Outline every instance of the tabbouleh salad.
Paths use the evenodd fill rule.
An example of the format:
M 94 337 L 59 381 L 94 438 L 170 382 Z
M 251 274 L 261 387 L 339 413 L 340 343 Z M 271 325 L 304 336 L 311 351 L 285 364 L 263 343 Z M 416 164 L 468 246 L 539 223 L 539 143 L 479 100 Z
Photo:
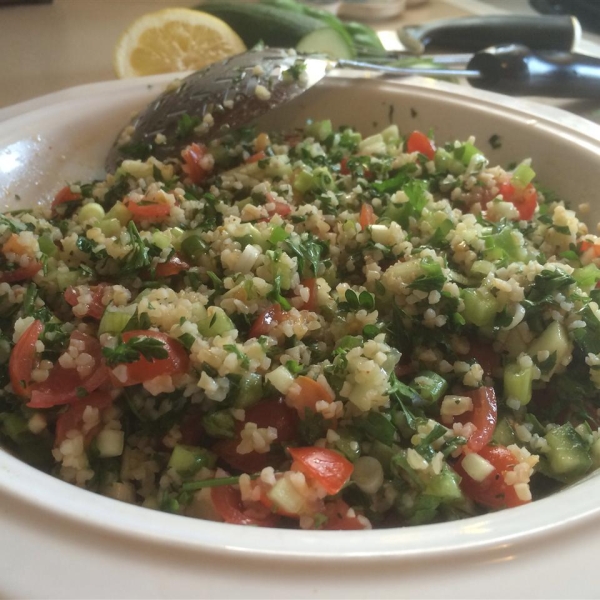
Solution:
M 322 120 L 285 135 L 243 130 L 205 146 L 191 142 L 180 155 L 163 162 L 148 156 L 128 158 L 104 180 L 66 185 L 48 207 L 0 215 L 0 436 L 4 447 L 25 461 L 65 481 L 128 503 L 189 516 L 246 525 L 316 529 L 363 529 L 446 521 L 525 504 L 584 476 L 600 464 L 600 289 L 600 242 L 562 201 L 539 186 L 528 160 L 509 167 L 491 166 L 473 140 L 437 144 L 421 131 L 402 137 L 395 125 L 369 137 Z

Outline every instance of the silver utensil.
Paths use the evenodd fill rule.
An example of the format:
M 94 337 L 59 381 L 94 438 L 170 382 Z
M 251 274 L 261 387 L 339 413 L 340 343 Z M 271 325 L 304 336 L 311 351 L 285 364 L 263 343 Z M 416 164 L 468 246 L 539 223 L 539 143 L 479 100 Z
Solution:
M 190 75 L 164 92 L 144 109 L 122 132 L 110 150 L 105 163 L 107 170 L 112 172 L 124 158 L 153 155 L 160 159 L 176 156 L 191 140 L 206 142 L 247 124 L 274 108 L 293 99 L 321 80 L 334 68 L 347 68 L 364 70 L 390 77 L 417 75 L 431 77 L 465 77 L 476 87 L 517 95 L 546 95 L 566 97 L 600 97 L 600 59 L 566 52 L 549 52 L 534 54 L 522 45 L 510 45 L 490 48 L 473 54 L 463 69 L 404 67 L 351 60 L 332 60 L 317 56 L 298 56 L 293 51 L 282 49 L 253 50 L 233 57 Z

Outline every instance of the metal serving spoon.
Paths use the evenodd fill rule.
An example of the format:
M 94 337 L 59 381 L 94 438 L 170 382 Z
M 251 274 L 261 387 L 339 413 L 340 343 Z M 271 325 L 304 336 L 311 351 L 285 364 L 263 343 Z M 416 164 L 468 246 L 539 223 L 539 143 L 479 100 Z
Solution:
M 191 140 L 206 142 L 221 136 L 228 131 L 240 128 L 274 108 L 293 99 L 321 80 L 334 68 L 362 69 L 392 77 L 416 75 L 442 77 L 457 76 L 469 78 L 475 87 L 513 94 L 545 95 L 569 97 L 600 97 L 600 59 L 563 52 L 549 52 L 535 55 L 521 45 L 489 48 L 473 55 L 463 69 L 399 67 L 352 60 L 332 60 L 316 56 L 300 56 L 287 49 L 269 49 L 249 51 L 195 72 L 164 92 L 137 115 L 121 133 L 108 153 L 105 163 L 107 171 L 112 172 L 124 158 L 153 155 L 160 159 L 176 156 Z

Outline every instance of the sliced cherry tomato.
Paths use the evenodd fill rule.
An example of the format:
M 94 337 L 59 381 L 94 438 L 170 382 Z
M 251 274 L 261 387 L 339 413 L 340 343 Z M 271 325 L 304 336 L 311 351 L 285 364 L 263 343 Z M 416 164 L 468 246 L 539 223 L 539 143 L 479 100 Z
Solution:
M 159 263 L 156 267 L 155 272 L 157 277 L 169 277 L 174 276 L 186 271 L 190 268 L 189 264 L 176 255 L 174 255 L 166 263 Z
M 309 298 L 302 307 L 302 309 L 314 312 L 318 310 L 318 289 L 317 282 L 316 278 L 310 278 L 302 281 L 302 285 L 309 289 Z
M 260 402 L 250 407 L 245 410 L 245 418 L 243 423 L 239 422 L 236 424 L 237 432 L 242 430 L 246 422 L 254 423 L 260 428 L 274 427 L 277 431 L 277 442 L 289 442 L 296 438 L 299 421 L 296 411 L 292 408 L 286 405 L 283 399 L 277 399 Z
M 236 452 L 240 442 L 240 433 L 247 422 L 255 423 L 258 428 L 274 427 L 277 431 L 277 443 L 293 441 L 297 436 L 299 420 L 296 411 L 285 404 L 282 399 L 264 401 L 245 409 L 245 421 L 236 423 L 236 438 L 232 440 L 222 440 L 216 443 L 212 449 L 220 458 L 233 468 L 248 473 L 255 473 L 268 466 L 277 466 L 281 461 L 281 455 L 270 452 L 261 454 L 254 451 L 243 455 Z
M 131 212 L 134 222 L 147 221 L 160 221 L 165 219 L 170 213 L 172 207 L 168 204 L 151 203 L 143 204 L 125 200 L 126 208 Z
M 263 149 L 250 156 L 246 161 L 247 164 L 249 164 L 257 162 L 266 158 L 266 154 Z
M 309 377 L 305 376 L 300 376 L 295 380 L 295 384 L 286 395 L 286 403 L 296 409 L 301 419 L 305 418 L 307 408 L 315 413 L 317 402 L 322 401 L 329 403 L 333 401 L 330 391 L 320 383 Z
M 292 211 L 292 207 L 288 204 L 275 199 L 270 193 L 266 193 L 266 200 L 268 204 L 274 204 L 274 208 L 268 210 L 269 218 L 276 214 L 282 217 L 288 216 Z
M 274 304 L 262 312 L 253 324 L 249 332 L 249 338 L 257 338 L 263 335 L 268 335 L 271 329 L 285 319 L 287 313 L 282 310 L 280 304 Z
M 127 371 L 126 381 L 122 381 L 113 376 L 113 384 L 125 387 L 142 383 L 162 375 L 173 375 L 187 372 L 189 365 L 189 357 L 183 345 L 179 342 L 166 334 L 150 330 L 135 330 L 123 333 L 122 338 L 125 343 L 135 337 L 153 338 L 162 342 L 169 355 L 166 359 L 155 359 L 150 361 L 142 356 L 135 362 L 123 364 Z
M 66 438 L 69 431 L 74 430 L 80 430 L 83 425 L 83 415 L 87 407 L 90 406 L 102 410 L 111 406 L 113 399 L 110 393 L 102 391 L 96 391 L 72 404 L 70 404 L 66 411 L 58 416 L 56 423 L 55 436 L 55 446 L 59 446 Z M 100 429 L 100 425 L 97 425 L 85 434 L 85 441 L 86 445 L 90 443 Z
M 512 485 L 506 485 L 504 481 L 504 474 L 508 471 L 513 469 L 517 461 L 510 451 L 505 446 L 485 446 L 479 450 L 478 454 L 493 465 L 495 470 L 481 482 L 473 480 L 466 472 L 462 466 L 463 457 L 456 464 L 454 468 L 461 477 L 461 488 L 468 497 L 477 502 L 491 508 L 512 507 L 528 503 L 519 499 Z
M 530 220 L 535 212 L 537 205 L 537 191 L 532 183 L 524 187 L 518 186 L 510 182 L 504 182 L 499 184 L 499 192 L 502 196 L 504 201 L 513 203 L 517 209 L 521 220 Z
M 194 184 L 201 184 L 206 178 L 209 172 L 202 165 L 203 158 L 207 153 L 206 146 L 193 143 L 182 151 L 182 157 L 184 161 L 184 165 L 182 167 L 183 171 L 187 174 Z
M 183 417 L 180 425 L 181 439 L 181 443 L 186 445 L 197 446 L 201 444 L 206 434 L 205 433 L 203 425 L 203 419 L 205 412 L 197 405 L 192 405 Z
M 9 373 L 11 384 L 15 393 L 20 396 L 28 398 L 31 394 L 31 388 L 30 383 L 36 357 L 36 343 L 44 328 L 43 323 L 39 320 L 35 320 L 23 333 L 15 345 L 10 355 L 9 364 Z
M 423 133 L 419 131 L 414 131 L 409 136 L 406 142 L 406 146 L 407 152 L 412 153 L 417 152 L 426 156 L 429 160 L 433 160 L 435 156 L 435 146 L 432 140 L 431 140 Z
M 0 271 L 0 283 L 12 283 L 24 281 L 32 279 L 42 268 L 42 264 L 36 261 L 32 261 L 26 267 L 19 267 L 10 271 Z
M 377 218 L 374 212 L 372 205 L 367 203 L 363 203 L 361 207 L 359 222 L 362 230 L 365 230 L 368 226 L 372 225 L 376 222 Z
M 366 528 L 364 524 L 360 522 L 356 516 L 352 517 L 347 515 L 349 507 L 342 499 L 337 499 L 332 502 L 329 502 L 325 504 L 323 512 L 327 518 L 327 520 L 320 529 L 327 530 L 362 530 Z
M 87 306 L 87 310 L 84 316 L 88 316 L 98 320 L 102 318 L 105 308 L 102 299 L 108 285 L 102 283 L 96 286 L 90 286 L 91 301 Z M 67 303 L 73 307 L 77 306 L 79 302 L 80 287 L 69 286 L 63 295 Z
M 263 527 L 275 527 L 279 521 L 279 517 L 273 514 L 265 507 L 259 503 L 255 503 L 250 507 L 246 508 L 243 506 L 240 491 L 231 486 L 222 485 L 211 488 L 211 499 L 215 509 L 224 520 L 228 523 L 243 525 L 251 525 Z
M 579 252 L 582 254 L 586 252 L 591 248 L 595 249 L 593 253 L 595 257 L 600 257 L 600 243 L 595 243 L 591 241 L 587 240 L 582 240 L 579 245 Z
M 353 464 L 340 454 L 327 448 L 311 447 L 294 448 L 290 447 L 288 450 L 294 461 L 292 468 L 301 471 L 305 476 L 318 482 L 325 490 L 328 494 L 333 495 L 339 492 L 350 477 L 354 469 Z
M 79 201 L 83 198 L 81 194 L 72 192 L 69 186 L 66 186 L 57 192 L 50 208 L 54 209 L 58 206 L 64 203 Z
M 491 376 L 496 369 L 501 366 L 500 356 L 493 348 L 492 343 L 476 340 L 470 340 L 470 349 L 468 355 L 476 360 L 487 376 Z
M 77 402 L 80 398 L 82 393 L 90 394 L 102 386 L 108 379 L 109 373 L 107 368 L 103 363 L 100 343 L 93 337 L 75 330 L 71 335 L 71 340 L 78 340 L 84 343 L 83 351 L 91 356 L 94 361 L 94 368 L 89 376 L 82 379 L 76 369 L 65 369 L 58 362 L 53 366 L 48 377 L 44 382 L 32 384 L 31 401 L 26 405 L 33 408 L 44 408 Z
M 493 387 L 482 387 L 464 393 L 473 400 L 473 409 L 459 417 L 461 422 L 471 422 L 476 427 L 476 431 L 471 435 L 467 443 L 468 449 L 473 452 L 478 452 L 490 442 L 496 426 L 497 420 L 497 402 L 495 393 Z
M 256 473 L 268 466 L 276 466 L 280 459 L 275 460 L 271 453 L 265 453 L 261 454 L 254 451 L 247 454 L 239 454 L 237 451 L 240 441 L 239 439 L 230 439 L 228 440 L 220 440 L 213 445 L 211 449 L 217 456 L 233 469 L 249 474 Z

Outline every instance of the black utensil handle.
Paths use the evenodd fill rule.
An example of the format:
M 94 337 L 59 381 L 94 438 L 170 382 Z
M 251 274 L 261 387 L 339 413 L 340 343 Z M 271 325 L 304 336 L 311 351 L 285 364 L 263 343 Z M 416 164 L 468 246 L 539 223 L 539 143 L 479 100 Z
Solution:
M 511 45 L 492 48 L 476 53 L 468 64 L 468 69 L 478 70 L 482 76 L 469 82 L 475 87 L 515 95 L 550 96 L 575 98 L 590 97 L 600 98 L 600 59 L 578 54 L 562 52 L 545 52 L 533 53 L 526 47 L 519 45 Z
M 461 52 L 475 52 L 491 46 L 502 44 L 523 44 L 533 50 L 556 50 L 571 51 L 580 34 L 581 28 L 576 18 L 566 15 L 552 16 L 527 15 L 493 15 L 467 17 L 433 22 L 421 27 L 406 27 L 405 32 L 419 41 L 428 50 L 432 48 Z

